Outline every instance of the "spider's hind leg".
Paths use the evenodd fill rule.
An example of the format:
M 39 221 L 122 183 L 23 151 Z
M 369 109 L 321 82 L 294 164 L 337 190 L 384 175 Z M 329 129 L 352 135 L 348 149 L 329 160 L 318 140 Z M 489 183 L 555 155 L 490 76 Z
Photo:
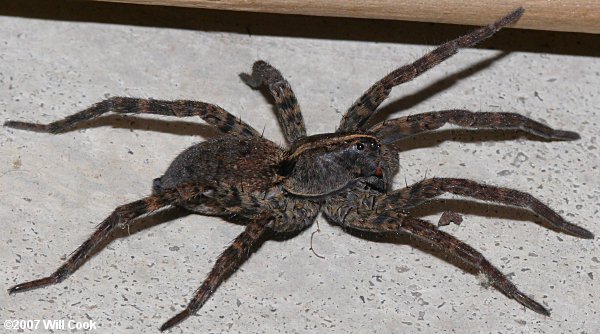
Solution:
M 191 183 L 164 190 L 142 199 L 118 207 L 102 222 L 98 226 L 93 234 L 77 248 L 64 264 L 48 277 L 15 285 L 8 290 L 10 294 L 29 290 L 59 283 L 81 266 L 103 241 L 107 239 L 116 228 L 126 228 L 134 219 L 171 205 L 178 205 L 188 202 L 196 202 L 200 199 L 205 198 L 204 194 L 209 194 L 211 203 L 224 207 L 230 207 L 241 199 L 237 190 L 232 187 L 216 187 L 198 183 Z M 250 207 L 247 211 L 254 209 Z
M 495 287 L 508 297 L 515 300 L 524 306 L 542 315 L 549 316 L 550 312 L 543 306 L 522 292 L 498 269 L 494 266 L 479 252 L 472 247 L 451 235 L 439 230 L 436 226 L 422 220 L 405 217 L 399 222 L 397 218 L 389 217 L 387 221 L 380 226 L 376 227 L 376 231 L 385 233 L 403 231 L 432 246 L 464 262 L 475 269 L 479 273 L 485 275 L 490 285 Z
M 345 228 L 352 230 L 382 235 L 395 236 L 401 233 L 407 233 L 451 256 L 463 262 L 487 278 L 489 283 L 508 297 L 513 299 L 531 310 L 544 315 L 551 315 L 546 308 L 523 293 L 499 270 L 495 267 L 479 252 L 467 244 L 440 230 L 435 226 L 425 221 L 406 216 L 397 212 L 378 213 L 361 207 L 359 203 L 342 199 L 330 202 L 325 211 L 326 216 Z
M 217 105 L 197 101 L 181 100 L 169 101 L 126 97 L 113 97 L 97 103 L 86 109 L 49 124 L 45 124 L 15 121 L 6 121 L 3 126 L 24 130 L 57 134 L 71 130 L 79 123 L 92 119 L 109 112 L 128 114 L 153 114 L 166 116 L 185 117 L 198 116 L 224 133 L 247 137 L 256 137 L 260 134 L 249 125 Z
M 245 231 L 239 235 L 225 251 L 220 255 L 211 271 L 186 308 L 163 324 L 160 328 L 161 332 L 176 325 L 184 320 L 201 308 L 214 292 L 220 284 L 236 270 L 245 260 L 249 258 L 252 251 L 260 245 L 262 238 L 267 230 L 262 224 L 256 223 L 247 224 Z
M 260 60 L 254 63 L 251 76 L 245 73 L 241 73 L 240 77 L 246 84 L 255 89 L 265 85 L 274 99 L 277 110 L 277 115 L 279 122 L 282 127 L 286 139 L 290 144 L 301 138 L 306 136 L 306 130 L 300 108 L 294 93 L 290 85 L 276 68 L 264 61 Z
M 179 192 L 175 190 L 152 196 L 120 206 L 113 211 L 111 215 L 98 225 L 95 232 L 83 243 L 73 253 L 64 264 L 57 269 L 54 273 L 47 277 L 15 285 L 8 290 L 10 294 L 29 290 L 59 283 L 61 282 L 76 270 L 94 251 L 116 228 L 123 228 L 134 219 L 143 215 L 147 214 L 174 203 L 180 199 Z

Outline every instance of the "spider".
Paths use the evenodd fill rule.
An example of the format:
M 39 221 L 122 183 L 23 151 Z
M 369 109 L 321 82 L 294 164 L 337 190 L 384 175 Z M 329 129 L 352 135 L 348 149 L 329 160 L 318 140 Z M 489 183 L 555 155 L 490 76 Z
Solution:
M 185 309 L 168 320 L 160 328 L 161 332 L 171 328 L 199 310 L 223 281 L 231 275 L 269 236 L 278 235 L 293 237 L 310 226 L 321 211 L 329 221 L 350 231 L 392 236 L 406 234 L 433 246 L 468 265 L 487 278 L 488 282 L 509 298 L 542 315 L 551 315 L 545 307 L 522 292 L 478 251 L 427 221 L 411 216 L 409 210 L 445 193 L 453 194 L 529 210 L 545 220 L 556 230 L 581 238 L 593 239 L 591 232 L 566 221 L 557 213 L 531 195 L 517 190 L 482 184 L 472 180 L 455 178 L 428 178 L 402 189 L 391 190 L 392 177 L 399 169 L 398 155 L 393 144 L 406 138 L 438 129 L 448 123 L 474 129 L 519 130 L 550 140 L 576 140 L 580 136 L 576 132 L 557 130 L 519 114 L 502 112 L 494 113 L 463 110 L 444 110 L 391 119 L 369 126 L 369 121 L 394 87 L 413 79 L 465 48 L 485 40 L 502 28 L 517 21 L 525 11 L 520 7 L 494 23 L 443 44 L 414 62 L 396 69 L 371 86 L 345 113 L 336 132 L 307 136 L 302 114 L 291 87 L 278 70 L 264 61 L 255 61 L 251 74 L 240 74 L 241 79 L 253 89 L 267 89 L 275 101 L 277 117 L 289 146 L 283 148 L 265 138 L 249 125 L 216 105 L 195 101 L 180 100 L 170 101 L 124 97 L 111 97 L 84 110 L 49 124 L 8 121 L 3 125 L 11 128 L 57 134 L 72 130 L 82 122 L 109 112 L 124 113 L 143 113 L 180 117 L 198 116 L 225 134 L 192 146 L 177 156 L 162 176 L 154 180 L 151 195 L 118 207 L 100 224 L 92 235 L 50 276 L 15 285 L 8 290 L 10 294 L 59 283 L 75 271 L 117 229 L 127 228 L 135 219 L 170 206 L 180 207 L 202 215 L 219 216 L 245 225 L 245 229 L 218 258 L 214 266 Z M 442 215 L 437 225 L 445 225 L 452 221 L 459 223 L 463 218 L 453 211 Z

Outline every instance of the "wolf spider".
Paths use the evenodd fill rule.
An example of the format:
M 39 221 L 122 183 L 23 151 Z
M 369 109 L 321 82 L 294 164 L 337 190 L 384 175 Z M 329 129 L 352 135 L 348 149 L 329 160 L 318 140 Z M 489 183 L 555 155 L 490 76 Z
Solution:
M 428 222 L 409 215 L 408 210 L 445 193 L 454 194 L 529 210 L 545 220 L 557 230 L 581 238 L 593 238 L 593 233 L 566 221 L 557 213 L 531 195 L 516 190 L 486 185 L 471 180 L 454 178 L 429 178 L 401 190 L 391 190 L 391 178 L 398 170 L 397 154 L 391 144 L 408 137 L 438 129 L 447 123 L 474 129 L 519 130 L 552 140 L 574 140 L 580 138 L 576 132 L 556 130 L 519 114 L 502 112 L 497 113 L 445 110 L 392 119 L 367 127 L 367 123 L 394 87 L 411 80 L 455 54 L 461 48 L 471 46 L 490 37 L 501 28 L 518 20 L 525 10 L 519 8 L 492 24 L 443 44 L 414 62 L 396 69 L 369 88 L 347 111 L 335 133 L 307 136 L 301 112 L 291 87 L 278 70 L 262 60 L 255 62 L 251 75 L 241 74 L 241 79 L 252 88 L 267 88 L 275 101 L 278 118 L 289 146 L 283 149 L 265 138 L 250 126 L 218 106 L 202 102 L 181 100 L 169 101 L 123 97 L 109 98 L 73 115 L 47 125 L 14 121 L 5 122 L 6 127 L 57 134 L 71 130 L 80 123 L 108 112 L 125 113 L 143 113 L 180 117 L 198 116 L 221 131 L 225 135 L 192 146 L 177 156 L 162 177 L 154 179 L 152 195 L 118 207 L 99 225 L 94 233 L 50 276 L 16 285 L 9 289 L 10 294 L 58 283 L 74 272 L 116 228 L 127 228 L 134 219 L 169 206 L 183 207 L 198 214 L 220 216 L 245 224 L 245 229 L 220 256 L 213 268 L 185 309 L 162 325 L 161 331 L 171 328 L 199 310 L 222 282 L 235 271 L 266 238 L 270 232 L 293 236 L 311 225 L 321 211 L 328 220 L 348 230 L 385 235 L 404 233 L 433 246 L 464 262 L 486 277 L 491 285 L 531 310 L 544 315 L 550 314 L 546 308 L 522 292 L 501 272 L 473 248 Z M 456 212 L 442 215 L 439 225 L 462 219 Z

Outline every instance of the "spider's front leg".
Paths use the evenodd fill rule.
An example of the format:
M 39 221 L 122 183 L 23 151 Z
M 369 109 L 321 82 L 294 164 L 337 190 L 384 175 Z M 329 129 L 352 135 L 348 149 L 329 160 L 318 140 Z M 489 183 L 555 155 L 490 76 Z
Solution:
M 490 37 L 500 29 L 517 21 L 524 14 L 524 9 L 520 7 L 494 23 L 471 32 L 441 45 L 412 63 L 403 66 L 393 71 L 372 85 L 348 110 L 343 117 L 336 132 L 349 132 L 362 129 L 381 104 L 389 95 L 393 87 L 409 82 L 457 53 L 459 49 L 474 45 Z
M 325 211 L 326 216 L 338 224 L 347 229 L 391 236 L 406 233 L 468 264 L 479 273 L 485 275 L 491 285 L 495 287 L 508 297 L 513 299 L 528 308 L 538 313 L 548 316 L 550 313 L 546 308 L 523 293 L 499 270 L 495 267 L 479 252 L 467 244 L 440 230 L 434 225 L 423 220 L 412 218 L 396 212 L 379 213 L 363 204 L 370 202 L 371 194 L 362 193 L 358 197 L 358 202 L 342 197 L 329 201 Z
M 594 238 L 594 234 L 583 228 L 568 222 L 557 213 L 546 205 L 531 195 L 517 190 L 481 184 L 471 180 L 455 178 L 432 178 L 423 180 L 409 187 L 395 191 L 381 199 L 378 203 L 377 209 L 381 211 L 387 211 L 408 210 L 428 201 L 445 193 L 449 193 L 474 198 L 480 200 L 503 204 L 509 206 L 524 208 L 543 218 L 557 229 L 568 234 L 582 238 L 589 239 Z
M 169 101 L 126 97 L 113 97 L 99 102 L 84 110 L 66 117 L 60 120 L 47 124 L 33 123 L 17 121 L 6 121 L 3 126 L 24 130 L 57 134 L 71 130 L 80 123 L 97 117 L 109 112 L 128 114 L 153 114 L 166 116 L 185 117 L 198 116 L 224 133 L 246 137 L 259 137 L 259 133 L 249 125 L 217 105 L 197 101 L 181 100 Z
M 279 71 L 265 61 L 259 60 L 254 63 L 251 75 L 244 73 L 240 73 L 240 78 L 249 86 L 256 89 L 265 85 L 274 99 L 277 110 L 277 116 L 283 130 L 286 139 L 290 144 L 301 138 L 306 136 L 306 130 L 299 104 L 291 87 L 287 80 L 285 80 Z
M 457 125 L 465 128 L 480 129 L 503 130 L 518 130 L 533 134 L 540 137 L 552 140 L 575 140 L 581 138 L 576 132 L 560 130 L 556 130 L 522 115 L 514 113 L 502 112 L 472 112 L 467 110 L 458 109 L 454 110 L 447 110 L 417 114 L 384 121 L 375 125 L 368 130 L 376 135 L 384 144 L 389 144 L 399 140 L 430 131 L 436 130 L 447 124 Z

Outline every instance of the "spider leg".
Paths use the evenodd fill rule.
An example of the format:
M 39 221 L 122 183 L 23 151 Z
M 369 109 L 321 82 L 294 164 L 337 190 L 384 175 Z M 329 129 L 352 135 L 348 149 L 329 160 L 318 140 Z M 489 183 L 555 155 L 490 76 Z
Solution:
M 481 184 L 471 180 L 455 178 L 431 178 L 419 182 L 409 187 L 395 191 L 385 197 L 380 203 L 378 208 L 385 210 L 406 210 L 417 206 L 431 199 L 439 196 L 445 193 L 449 193 L 502 204 L 509 206 L 525 208 L 529 210 L 548 221 L 551 225 L 561 231 L 582 238 L 591 239 L 595 237 L 590 231 L 568 222 L 557 213 L 537 199 L 531 195 L 517 190 Z
M 52 274 L 50 276 L 40 279 L 15 285 L 8 290 L 10 294 L 24 291 L 58 283 L 62 281 L 71 274 L 84 262 L 100 243 L 108 237 L 113 230 L 117 227 L 123 228 L 133 219 L 140 216 L 155 211 L 180 199 L 176 190 L 175 192 L 166 192 L 159 195 L 155 195 L 120 206 L 113 211 L 111 215 L 98 225 L 95 232 L 71 255 L 67 261 Z
M 109 112 L 121 113 L 152 114 L 167 116 L 185 117 L 198 116 L 224 133 L 247 137 L 260 136 L 258 132 L 249 125 L 220 107 L 215 105 L 197 101 L 181 100 L 170 101 L 125 97 L 113 97 L 95 104 L 88 108 L 57 121 L 48 124 L 44 124 L 14 121 L 6 121 L 4 125 L 12 128 L 31 131 L 51 133 L 55 134 L 65 132 L 75 127 L 78 123 L 92 119 Z
M 484 129 L 497 129 L 520 130 L 548 139 L 559 140 L 573 140 L 581 138 L 577 133 L 569 131 L 555 130 L 541 123 L 519 114 L 503 112 L 494 113 L 490 112 L 474 112 L 458 109 L 460 110 L 446 110 L 412 115 L 384 121 L 375 125 L 368 130 L 375 134 L 383 143 L 387 144 L 412 136 L 425 132 L 436 130 L 448 123 L 467 128 Z
M 396 235 L 400 233 L 407 233 L 426 243 L 431 245 L 474 268 L 479 273 L 484 274 L 490 283 L 508 297 L 513 299 L 528 308 L 538 313 L 549 316 L 550 312 L 546 308 L 523 293 L 499 270 L 495 267 L 480 253 L 470 246 L 451 235 L 439 230 L 436 226 L 424 221 L 393 212 L 389 212 L 385 214 L 378 214 L 373 211 L 356 209 L 355 205 L 347 203 L 343 204 L 338 203 L 326 209 L 327 216 L 345 228 L 378 234 Z M 335 213 L 344 213 L 342 215 Z
M 218 258 L 213 268 L 201 286 L 195 293 L 195 295 L 184 310 L 171 318 L 160 327 L 161 332 L 176 325 L 184 320 L 201 308 L 222 282 L 235 272 L 238 267 L 248 258 L 252 252 L 260 243 L 267 229 L 264 225 L 256 223 L 250 223 L 246 228 Z
M 187 184 L 174 188 L 165 190 L 161 192 L 133 202 L 117 207 L 105 220 L 100 223 L 93 234 L 73 252 L 69 259 L 52 274 L 44 278 L 18 284 L 8 290 L 9 294 L 25 291 L 59 283 L 71 274 L 90 256 L 100 243 L 106 239 L 116 228 L 125 228 L 134 219 L 170 205 L 188 201 L 194 201 L 208 194 L 211 198 L 207 198 L 208 202 L 212 201 L 220 205 L 232 207 L 240 203 L 240 193 L 234 189 L 210 187 L 198 184 Z
M 425 221 L 411 218 L 404 218 L 402 222 L 391 219 L 378 228 L 379 231 L 393 232 L 403 231 L 429 244 L 470 265 L 480 273 L 485 275 L 490 284 L 499 290 L 508 297 L 515 300 L 524 306 L 542 315 L 549 316 L 550 312 L 543 306 L 522 292 L 498 269 L 494 266 L 479 252 L 472 247 L 449 234 L 439 230 L 433 225 Z
M 459 49 L 471 46 L 480 42 L 490 37 L 500 29 L 515 22 L 522 16 L 524 9 L 521 7 L 502 18 L 498 21 L 485 27 L 480 28 L 465 35 L 443 44 L 425 55 L 411 64 L 405 65 L 393 71 L 378 81 L 372 86 L 351 106 L 343 117 L 336 132 L 350 132 L 360 130 L 363 126 L 375 112 L 378 107 L 389 95 L 392 88 L 406 82 L 410 81 L 430 69 L 457 53 Z
M 277 116 L 284 132 L 286 140 L 291 143 L 301 138 L 306 136 L 306 130 L 299 104 L 291 87 L 287 80 L 285 80 L 279 71 L 265 61 L 259 60 L 254 63 L 251 75 L 241 72 L 240 77 L 246 84 L 255 89 L 265 85 L 274 99 L 277 110 Z

